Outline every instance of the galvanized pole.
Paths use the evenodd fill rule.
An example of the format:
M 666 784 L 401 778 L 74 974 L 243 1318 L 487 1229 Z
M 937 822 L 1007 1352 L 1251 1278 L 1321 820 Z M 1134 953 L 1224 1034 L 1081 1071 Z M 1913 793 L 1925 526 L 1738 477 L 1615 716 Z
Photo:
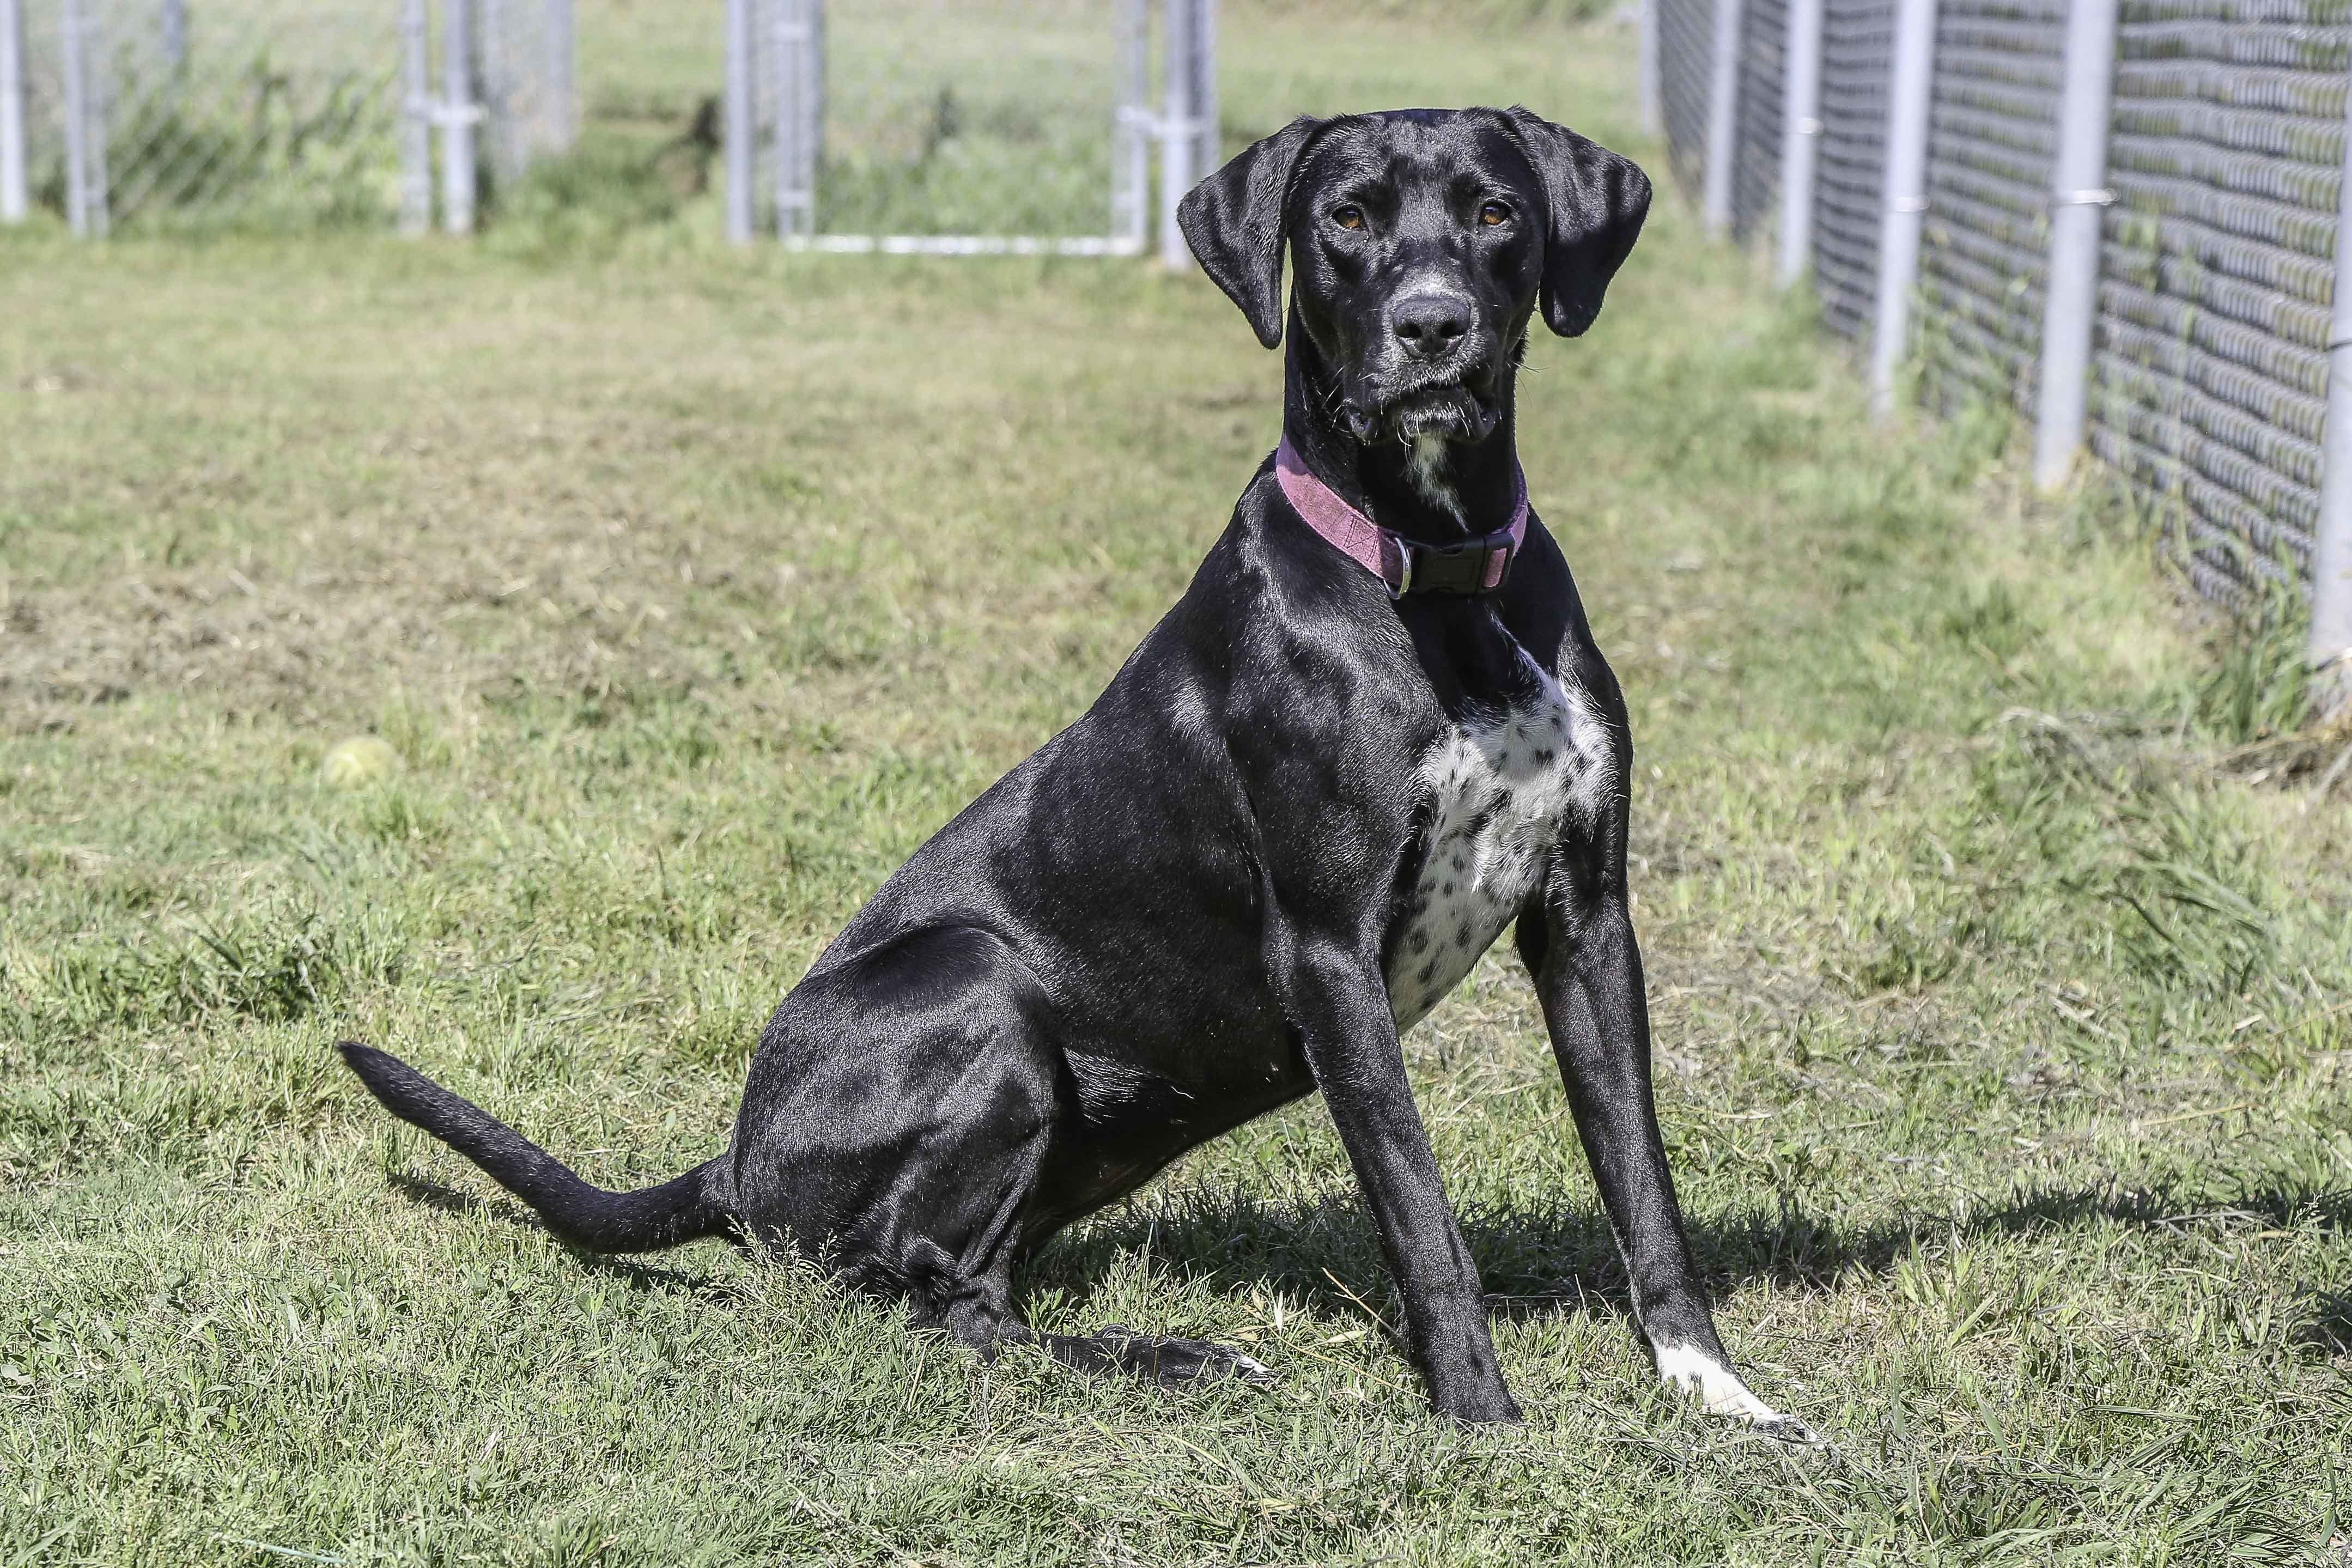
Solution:
M 821 68 L 817 58 L 817 0 L 767 0 L 773 17 L 772 55 L 774 72 L 774 188 L 775 223 L 779 239 L 814 233 L 817 82 Z
M 752 0 L 727 0 L 724 124 L 724 153 L 726 163 L 726 232 L 730 242 L 747 246 L 753 237 L 753 157 L 754 153 L 753 52 Z
M 1738 103 L 1741 34 L 1745 9 L 1743 0 L 1716 0 L 1702 202 L 1702 222 L 1708 232 L 1720 237 L 1730 232 L 1734 216 L 1733 190 L 1738 147 Z
M 1188 269 L 1194 264 L 1178 222 L 1178 205 L 1197 180 L 1192 163 L 1198 139 L 1193 121 L 1192 45 L 1197 34 L 1191 19 L 1194 0 L 1167 0 L 1163 111 L 1160 126 L 1161 160 L 1160 261 L 1170 270 Z
M 1659 0 L 1640 0 L 1638 14 L 1637 60 L 1637 105 L 1640 129 L 1644 135 L 1656 138 L 1664 133 L 1661 97 L 1659 33 Z
M 1149 79 L 1149 0 L 1118 0 L 1114 20 L 1118 78 L 1113 122 L 1109 236 L 1140 249 L 1148 239 L 1150 225 L 1150 170 L 1151 118 Z
M 26 37 L 21 0 L 0 0 L 0 223 L 21 223 L 28 213 L 28 185 L 26 171 Z
M 2033 474 L 2035 485 L 2045 492 L 2063 485 L 2072 468 L 2085 425 L 2089 366 L 2095 318 L 2104 211 L 2113 194 L 2105 188 L 2118 0 L 2073 0 L 2069 8 L 2058 143 L 2055 156 Z
M 1906 348 L 1910 309 L 1917 277 L 1926 201 L 1926 157 L 1933 86 L 1932 72 L 1937 19 L 1937 0 L 1898 0 L 1889 94 L 1889 111 L 1870 384 L 1873 411 L 1883 418 L 1892 412 L 1896 375 Z
M 480 114 L 474 97 L 471 61 L 471 0 L 445 0 L 443 48 L 444 89 L 440 118 L 443 130 L 442 151 L 443 222 L 446 232 L 467 236 L 474 230 L 477 188 L 474 126 Z
M 1778 247 L 1774 277 L 1779 287 L 1789 288 L 1803 278 L 1810 268 L 1815 211 L 1816 179 L 1822 125 L 1820 115 L 1824 0 L 1792 0 L 1788 12 L 1784 89 L 1784 120 Z
M 546 102 L 543 117 L 548 150 L 558 153 L 571 151 L 578 138 L 576 22 L 573 0 L 545 0 Z
M 60 23 L 64 97 L 68 219 L 72 233 L 82 237 L 105 237 L 109 228 L 104 113 L 100 79 L 93 59 L 99 56 L 95 19 L 86 9 L 87 0 L 61 0 Z
M 403 108 L 404 118 L 401 139 L 402 181 L 400 231 L 412 237 L 424 236 L 431 226 L 432 190 L 431 139 L 434 108 L 431 93 L 427 0 L 404 0 L 401 25 L 403 57 Z
M 2340 185 L 2329 353 L 2328 397 L 2323 434 L 2323 471 L 2315 535 L 2309 654 L 2315 674 L 2312 696 L 2322 713 L 2331 716 L 2352 710 L 2352 104 L 2347 104 L 2347 134 Z

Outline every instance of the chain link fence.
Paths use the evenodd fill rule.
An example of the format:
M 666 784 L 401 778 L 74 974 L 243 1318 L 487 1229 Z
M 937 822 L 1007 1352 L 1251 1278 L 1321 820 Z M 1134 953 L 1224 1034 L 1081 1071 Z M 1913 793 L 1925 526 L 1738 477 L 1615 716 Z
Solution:
M 474 230 L 512 220 L 524 245 L 614 233 L 630 222 L 695 216 L 740 241 L 761 233 L 825 249 L 1139 255 L 1157 231 L 1164 261 L 1190 265 L 1174 220 L 1175 198 L 1222 159 L 1216 72 L 1216 0 L 714 0 L 694 6 L 647 0 L 0 0 L 0 224 L 48 210 L 82 235 L 235 226 Z M 548 180 L 530 177 L 543 159 L 577 153 Z
M 1654 0 L 1661 79 L 1659 96 L 1671 166 L 1677 182 L 1687 191 L 1696 193 L 1703 185 L 1709 101 L 1711 95 L 1715 0 Z
M 2092 401 L 2092 447 L 2147 492 L 2173 499 L 2190 573 L 2207 593 L 2228 595 L 2254 574 L 2309 574 L 2317 522 L 2347 82 L 2352 80 L 2352 33 L 2339 7 L 2263 5 L 2252 24 L 2243 0 L 2151 0 L 2127 12 L 2118 41 L 2109 177 L 2116 200 L 2107 210 Z
M 1741 45 L 1737 88 L 1735 163 L 1730 218 L 1732 235 L 1742 241 L 1758 232 L 1769 216 L 1779 191 L 1782 147 L 1783 90 L 1786 70 L 1784 47 L 1789 26 L 1788 0 L 1742 0 Z
M 570 150 L 580 133 L 576 76 L 577 37 L 573 6 L 566 0 L 475 0 L 480 59 L 476 93 L 486 130 L 483 161 L 500 184 L 519 183 L 537 160 Z
M 518 183 L 536 159 L 570 147 L 578 132 L 571 0 L 0 0 L 0 26 L 19 47 L 0 51 L 0 112 L 11 120 L 0 132 L 1 222 L 47 208 L 83 236 L 229 228 L 300 229 L 421 226 L 438 132 L 445 186 L 453 159 L 463 159 L 479 189 Z
M 1806 255 L 1825 329 L 1873 346 L 1874 395 L 1885 403 L 1899 350 L 1928 402 L 1948 411 L 1975 403 L 2016 408 L 2035 420 L 2037 479 L 2054 483 L 2085 446 L 2167 526 L 2192 580 L 2209 596 L 2236 600 L 2262 580 L 2303 582 L 2313 591 L 2315 659 L 2352 659 L 2352 360 L 2351 304 L 2335 294 L 2346 247 L 2347 110 L 2352 93 L 2352 16 L 2337 0 L 1744 0 L 1733 160 L 1735 234 L 1758 231 L 1780 188 L 1813 189 L 1808 210 L 1778 213 L 1783 255 Z M 1706 193 L 1717 6 L 1743 0 L 1656 0 L 1654 53 L 1672 171 L 1694 197 Z M 1926 153 L 1917 189 L 1899 189 L 1904 139 Z M 1818 69 L 1818 102 L 1794 102 L 1787 85 Z M 1810 183 L 1781 168 L 1782 147 L 1805 150 Z M 1905 89 L 1897 52 L 1930 62 Z M 2348 409 L 2330 441 L 2331 385 Z M 1817 37 L 1790 18 L 1818 14 Z
M 397 37 L 392 16 L 383 5 L 320 0 L 237 0 L 226 5 L 186 0 L 31 0 L 23 16 L 26 184 L 32 201 L 68 216 L 79 231 L 102 235 L 118 226 L 349 225 L 388 221 L 397 205 Z
M 1866 335 L 1874 317 L 1887 129 L 1887 85 L 1891 68 L 1894 14 L 1892 0 L 1829 0 L 1824 8 L 1816 205 L 1812 219 L 1811 265 L 1825 328 L 1857 341 Z
M 946 7 L 931 0 L 863 0 L 836 8 L 830 26 L 822 227 L 836 231 L 880 234 L 1086 236 L 1106 234 L 1110 219 L 1113 134 L 1119 97 L 1118 7 L 1108 0 L 962 0 Z
M 1921 265 L 1922 321 L 1920 354 L 1927 395 L 1948 413 L 1973 401 L 2005 401 L 2030 411 L 2034 398 L 2050 236 L 2048 217 L 2062 79 L 2065 0 L 1945 0 L 1938 12 L 1927 163 L 1927 221 Z

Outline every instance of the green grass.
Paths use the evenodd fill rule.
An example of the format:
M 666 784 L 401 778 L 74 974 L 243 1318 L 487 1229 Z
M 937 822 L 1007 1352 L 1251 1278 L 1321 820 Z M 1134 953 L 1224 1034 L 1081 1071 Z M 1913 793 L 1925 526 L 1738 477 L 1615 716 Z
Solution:
M 609 1184 L 665 1177 L 718 1147 L 764 1016 L 877 881 L 976 791 L 1084 707 L 1181 584 L 1276 433 L 1279 369 L 1209 285 L 1122 265 L 924 263 L 725 253 L 683 216 L 578 251 L 338 241 L 0 248 L 0 1562 L 710 1563 L 2318 1561 L 2350 1521 L 2352 786 L 2243 755 L 2276 708 L 2272 655 L 2206 646 L 2128 537 L 2089 507 L 2022 503 L 2000 425 L 1875 431 L 1845 366 L 1667 199 L 1592 335 L 1538 343 L 1524 395 L 1527 466 L 1633 705 L 1636 915 L 1650 961 L 1665 1136 L 1729 1342 L 1761 1394 L 1833 1436 L 1833 1453 L 1796 1454 L 1701 1419 L 1654 1391 L 1527 983 L 1501 952 L 1406 1043 L 1425 1118 L 1496 1306 L 1498 1352 L 1532 1420 L 1504 1433 L 1436 1423 L 1394 1349 L 1377 1247 L 1319 1103 L 1245 1128 L 1046 1251 L 1024 1280 L 1028 1310 L 1055 1328 L 1124 1323 L 1249 1343 L 1282 1382 L 1177 1397 L 1011 1355 L 990 1368 L 796 1269 L 751 1268 L 714 1244 L 627 1264 L 566 1253 L 457 1160 L 388 1123 L 326 1048 L 352 1033 L 412 1057 Z M 1285 53 L 1313 17 L 1241 9 L 1230 113 L 1270 124 L 1286 104 L 1519 97 L 1625 142 L 1618 31 L 1538 52 L 1393 21 Z M 318 782 L 325 751 L 362 731 L 393 742 L 403 771 L 353 793 Z

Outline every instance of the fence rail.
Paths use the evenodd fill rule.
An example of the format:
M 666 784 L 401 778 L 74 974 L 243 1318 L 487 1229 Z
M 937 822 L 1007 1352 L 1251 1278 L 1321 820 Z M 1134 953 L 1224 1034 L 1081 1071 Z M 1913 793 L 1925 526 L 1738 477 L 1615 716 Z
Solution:
M 1660 104 L 1672 169 L 1711 225 L 1742 240 L 1762 230 L 1780 193 L 1779 277 L 1790 283 L 1808 269 L 1825 328 L 1865 348 L 1883 400 L 1899 361 L 1916 365 L 1922 397 L 1942 408 L 1990 400 L 2036 417 L 2036 479 L 2058 483 L 2085 448 L 2165 520 L 2193 583 L 2209 596 L 2236 600 L 2264 580 L 2303 584 L 2312 595 L 2311 655 L 2328 706 L 2352 700 L 2352 301 L 2336 285 L 2352 256 L 2351 20 L 2334 0 L 1651 0 L 1641 58 L 1658 73 L 1642 95 Z

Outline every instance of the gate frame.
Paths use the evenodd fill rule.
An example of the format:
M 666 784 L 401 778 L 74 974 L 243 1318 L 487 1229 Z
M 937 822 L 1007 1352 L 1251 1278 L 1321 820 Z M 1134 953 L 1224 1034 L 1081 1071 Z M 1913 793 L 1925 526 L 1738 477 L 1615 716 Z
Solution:
M 814 231 L 822 109 L 811 124 L 808 100 L 821 106 L 824 94 L 823 0 L 785 0 L 807 16 L 809 61 L 802 67 L 801 112 L 787 116 L 781 102 L 771 134 L 781 188 L 791 163 L 805 167 L 808 227 L 792 222 L 793 212 L 779 200 L 776 237 L 787 249 L 838 255 L 1139 257 L 1150 247 L 1150 154 L 1156 142 L 1160 168 L 1158 249 L 1161 265 L 1175 271 L 1195 264 L 1175 220 L 1177 203 L 1220 159 L 1216 68 L 1217 0 L 1113 0 L 1112 19 L 1116 100 L 1108 139 L 1112 174 L 1108 233 L 1076 237 L 860 234 Z M 753 44 L 758 0 L 727 0 L 724 142 L 727 238 L 744 246 L 755 239 L 754 184 L 759 137 Z M 1159 5 L 1165 29 L 1162 103 L 1155 112 L 1149 93 L 1149 42 L 1152 6 Z

